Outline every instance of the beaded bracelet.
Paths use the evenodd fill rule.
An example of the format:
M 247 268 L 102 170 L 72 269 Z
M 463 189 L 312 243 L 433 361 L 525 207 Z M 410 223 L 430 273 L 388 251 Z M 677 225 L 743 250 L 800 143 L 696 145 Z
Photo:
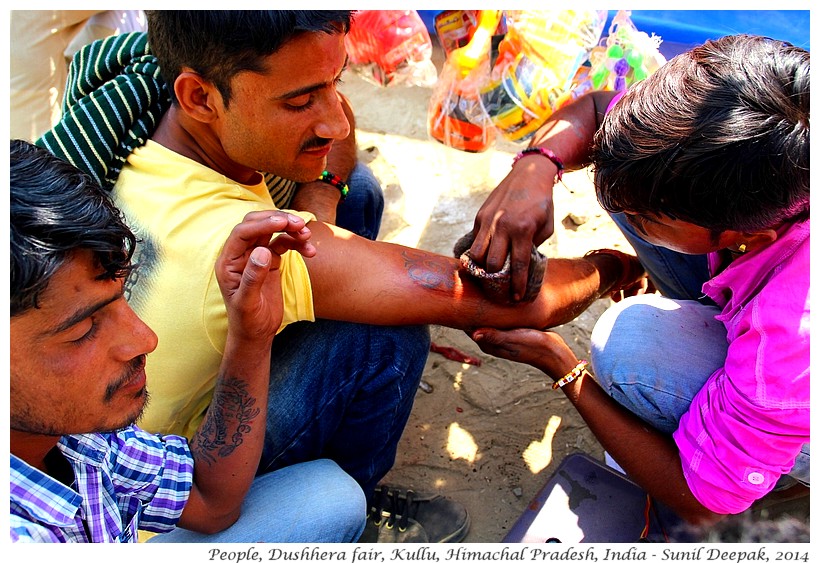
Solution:
M 565 167 L 562 161 L 552 150 L 540 147 L 530 147 L 523 150 L 516 155 L 513 160 L 513 165 L 521 158 L 530 154 L 539 154 L 549 159 L 557 168 L 557 177 L 558 181 L 561 181 Z
M 558 389 L 574 381 L 583 375 L 588 373 L 585 367 L 588 365 L 588 361 L 584 360 L 580 360 L 576 366 L 564 376 L 552 385 L 552 389 Z
M 337 175 L 325 170 L 318 179 L 335 187 L 340 191 L 341 195 L 341 199 L 344 200 L 349 192 L 349 188 L 347 184 Z

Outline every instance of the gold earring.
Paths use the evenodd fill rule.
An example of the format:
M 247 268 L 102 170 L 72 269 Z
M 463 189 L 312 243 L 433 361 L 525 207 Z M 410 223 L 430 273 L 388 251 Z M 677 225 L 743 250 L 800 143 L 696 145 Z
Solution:
M 738 245 L 738 252 L 741 253 L 745 253 L 747 248 L 745 243 Z

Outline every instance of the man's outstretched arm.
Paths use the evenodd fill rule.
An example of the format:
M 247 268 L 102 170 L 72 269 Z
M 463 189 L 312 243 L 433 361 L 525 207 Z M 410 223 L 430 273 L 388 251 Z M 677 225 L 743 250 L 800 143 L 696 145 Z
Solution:
M 513 305 L 500 305 L 487 298 L 474 280 L 459 270 L 459 262 L 454 258 L 390 243 L 366 240 L 337 227 L 311 221 L 312 240 L 317 250 L 316 256 L 306 260 L 313 290 L 315 316 L 321 318 L 386 325 L 436 324 L 465 330 L 482 326 L 501 328 L 522 327 L 542 328 L 560 325 L 573 319 L 597 299 L 614 290 L 623 273 L 619 259 L 606 254 L 574 259 L 549 259 L 540 295 L 533 302 Z

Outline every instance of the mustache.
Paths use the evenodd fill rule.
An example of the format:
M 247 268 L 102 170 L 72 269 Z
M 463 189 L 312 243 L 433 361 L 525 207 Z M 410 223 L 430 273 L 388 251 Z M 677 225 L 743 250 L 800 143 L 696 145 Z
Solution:
M 112 400 L 117 391 L 122 387 L 128 384 L 135 376 L 138 372 L 145 368 L 146 360 L 146 355 L 143 354 L 134 358 L 129 362 L 123 375 L 116 381 L 107 386 L 104 398 L 106 402 Z
M 304 151 L 324 148 L 334 142 L 330 139 L 322 138 L 318 137 L 314 137 L 309 139 L 302 144 L 300 148 L 301 151 Z

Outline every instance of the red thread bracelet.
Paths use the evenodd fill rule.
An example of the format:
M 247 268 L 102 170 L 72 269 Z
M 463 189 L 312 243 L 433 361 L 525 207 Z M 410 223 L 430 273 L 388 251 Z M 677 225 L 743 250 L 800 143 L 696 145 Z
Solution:
M 523 150 L 516 155 L 513 160 L 513 165 L 523 157 L 532 154 L 538 154 L 543 156 L 550 160 L 557 168 L 557 177 L 558 181 L 561 181 L 565 167 L 562 161 L 552 150 L 540 147 L 530 147 Z

